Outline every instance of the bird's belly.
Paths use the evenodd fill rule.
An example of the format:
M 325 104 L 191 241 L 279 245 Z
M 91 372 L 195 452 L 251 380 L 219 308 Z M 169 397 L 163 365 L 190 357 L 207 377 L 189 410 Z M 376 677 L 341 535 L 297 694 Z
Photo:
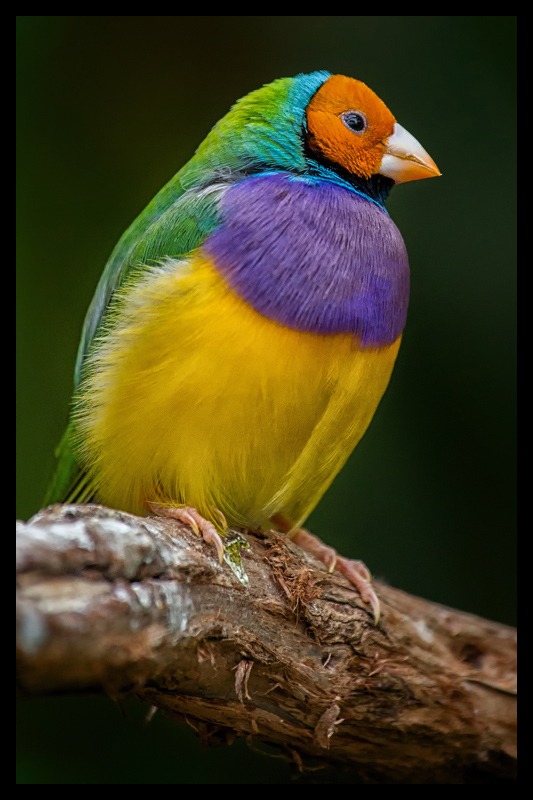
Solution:
M 184 265 L 170 264 L 144 278 L 125 294 L 115 314 L 115 324 L 96 347 L 80 395 L 78 428 L 79 452 L 101 502 L 141 514 L 149 501 L 193 505 L 205 516 L 213 518 L 214 509 L 220 509 L 232 525 L 260 526 L 278 511 L 306 515 L 321 496 L 366 429 L 388 382 L 401 339 L 386 347 L 360 350 L 352 335 L 299 333 L 260 315 L 229 289 L 209 261 L 198 255 Z

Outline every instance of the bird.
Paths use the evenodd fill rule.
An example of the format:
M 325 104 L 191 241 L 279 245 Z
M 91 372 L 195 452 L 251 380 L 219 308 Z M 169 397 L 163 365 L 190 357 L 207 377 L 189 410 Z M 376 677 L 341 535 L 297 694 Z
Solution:
M 214 548 L 222 563 L 228 530 L 276 529 L 350 580 L 378 622 L 380 605 L 365 563 L 345 558 L 302 526 L 364 434 L 388 385 L 406 322 L 409 293 L 409 263 L 403 238 L 384 205 L 393 185 L 441 175 L 434 161 L 373 91 L 361 80 L 321 70 L 275 80 L 244 96 L 217 122 L 188 162 L 165 185 L 120 238 L 105 267 L 85 319 L 74 372 L 74 392 L 68 426 L 56 452 L 57 464 L 45 502 L 97 502 L 138 515 L 153 513 L 185 521 Z

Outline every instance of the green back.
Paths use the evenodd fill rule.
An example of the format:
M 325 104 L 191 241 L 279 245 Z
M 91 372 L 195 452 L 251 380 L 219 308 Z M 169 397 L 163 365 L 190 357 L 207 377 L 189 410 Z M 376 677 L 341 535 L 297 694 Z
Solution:
M 306 172 L 308 168 L 303 146 L 306 107 L 312 96 L 330 75 L 322 71 L 274 81 L 240 99 L 214 127 L 198 148 L 194 156 L 159 192 L 121 237 L 108 260 L 85 318 L 75 367 L 74 386 L 75 393 L 82 379 L 84 366 L 94 338 L 104 323 L 115 293 L 127 278 L 167 257 L 177 258 L 185 256 L 200 245 L 218 223 L 218 201 L 220 194 L 213 185 L 232 183 L 251 173 L 280 169 L 298 173 Z M 58 464 L 45 499 L 46 504 L 66 500 L 86 502 L 92 495 L 77 464 L 72 445 L 72 419 L 56 452 Z

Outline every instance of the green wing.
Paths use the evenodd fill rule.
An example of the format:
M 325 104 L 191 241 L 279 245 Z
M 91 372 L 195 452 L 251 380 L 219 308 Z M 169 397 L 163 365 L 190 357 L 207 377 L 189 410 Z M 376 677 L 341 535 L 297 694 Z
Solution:
M 132 271 L 142 265 L 152 265 L 165 257 L 183 257 L 200 245 L 217 223 L 217 201 L 227 185 L 254 171 L 281 169 L 303 174 L 308 168 L 301 137 L 305 121 L 305 109 L 311 96 L 330 75 L 326 72 L 315 72 L 308 75 L 280 79 L 251 93 L 237 102 L 226 116 L 217 123 L 204 140 L 193 157 L 161 190 L 120 239 L 106 266 L 85 320 L 76 363 L 74 385 L 77 390 L 82 376 L 84 363 L 94 338 L 106 317 L 113 295 Z M 71 422 L 57 450 L 58 465 L 46 497 L 47 503 L 69 500 L 87 501 L 91 496 L 91 491 L 80 472 L 70 445 Z
M 218 206 L 220 197 L 228 187 L 228 183 L 215 183 L 183 192 L 173 203 L 168 202 L 172 187 L 176 197 L 176 177 L 156 197 L 124 234 L 115 248 L 105 268 L 86 316 L 79 347 L 75 371 L 74 387 L 76 391 L 80 383 L 84 364 L 94 339 L 104 322 L 115 293 L 133 270 L 141 275 L 144 267 L 152 267 L 165 258 L 183 258 L 199 246 L 219 223 Z M 72 448 L 71 439 L 73 424 L 71 420 L 56 450 L 57 465 L 44 500 L 45 505 L 57 502 L 89 502 L 92 498 L 92 491 L 83 472 L 78 465 Z

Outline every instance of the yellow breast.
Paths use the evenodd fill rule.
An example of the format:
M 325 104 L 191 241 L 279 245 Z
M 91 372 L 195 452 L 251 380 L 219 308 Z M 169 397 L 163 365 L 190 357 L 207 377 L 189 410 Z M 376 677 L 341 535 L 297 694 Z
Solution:
M 77 417 L 78 451 L 101 502 L 136 513 L 144 513 L 147 501 L 193 505 L 206 517 L 218 522 L 214 509 L 221 509 L 231 526 L 265 526 L 274 514 L 280 513 L 300 525 L 321 497 L 365 431 L 387 386 L 401 340 L 382 348 L 360 350 L 351 335 L 316 335 L 290 330 L 258 314 L 228 288 L 211 263 L 198 255 L 185 262 L 169 262 L 123 290 L 107 330 L 95 347 L 79 397 Z

